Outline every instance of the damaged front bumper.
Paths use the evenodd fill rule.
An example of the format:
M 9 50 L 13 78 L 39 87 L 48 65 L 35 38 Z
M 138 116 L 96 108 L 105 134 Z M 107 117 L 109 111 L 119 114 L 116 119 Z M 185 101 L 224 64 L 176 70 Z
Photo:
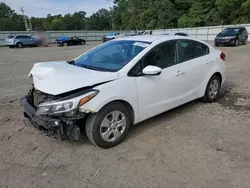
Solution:
M 59 139 L 60 140 L 64 140 L 68 138 L 72 139 L 73 140 L 81 140 L 81 131 L 79 126 L 75 124 L 75 122 L 74 118 L 70 118 L 50 117 L 46 115 L 36 115 L 36 109 L 28 102 L 27 97 L 25 97 L 21 99 L 21 105 L 23 106 L 24 112 L 24 121 L 25 125 L 31 126 L 39 130 L 44 132 L 49 136 L 51 136 Z

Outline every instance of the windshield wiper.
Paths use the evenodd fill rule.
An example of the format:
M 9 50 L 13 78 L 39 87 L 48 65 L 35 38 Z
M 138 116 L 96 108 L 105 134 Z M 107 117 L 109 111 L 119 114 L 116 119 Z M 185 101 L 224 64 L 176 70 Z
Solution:
M 97 67 L 86 65 L 80 65 L 80 67 L 87 68 L 88 69 L 95 70 L 99 71 L 108 72 L 108 70 L 104 68 Z
M 73 60 L 69 60 L 71 61 L 67 61 L 68 64 L 75 65 L 75 61 Z

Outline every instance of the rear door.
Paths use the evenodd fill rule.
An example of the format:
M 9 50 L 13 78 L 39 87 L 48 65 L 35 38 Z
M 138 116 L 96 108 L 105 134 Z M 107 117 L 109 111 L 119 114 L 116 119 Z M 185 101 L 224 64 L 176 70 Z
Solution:
M 206 45 L 197 41 L 186 39 L 182 39 L 180 40 L 179 41 L 179 50 L 180 56 L 181 70 L 180 70 L 182 74 L 186 84 L 183 84 L 180 92 L 184 95 L 183 98 L 184 102 L 189 102 L 187 101 L 193 100 L 199 97 L 199 89 L 204 83 L 207 72 L 210 72 L 207 70 L 212 68 L 212 66 L 211 66 L 213 62 L 209 54 L 209 47 Z

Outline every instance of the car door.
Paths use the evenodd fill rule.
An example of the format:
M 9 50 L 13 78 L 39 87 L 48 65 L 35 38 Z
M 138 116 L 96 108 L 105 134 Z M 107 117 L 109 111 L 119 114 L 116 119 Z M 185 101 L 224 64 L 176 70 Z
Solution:
M 68 37 L 67 40 L 67 44 L 70 45 L 74 45 L 74 42 L 73 37 Z
M 181 64 L 179 64 L 179 61 L 177 40 L 173 40 L 171 41 L 165 42 L 155 47 L 147 54 L 142 59 L 132 70 L 132 73 L 134 68 L 134 72 L 141 72 L 146 66 L 151 65 L 156 66 L 162 68 L 162 71 L 160 75 L 151 76 L 147 75 L 137 74 L 136 81 L 138 97 L 139 115 L 141 121 L 156 115 L 170 109 L 180 105 L 181 103 L 181 89 L 183 84 L 186 84 L 186 82 L 181 71 Z
M 21 35 L 17 37 L 19 39 L 19 43 L 20 42 L 24 45 L 28 45 L 28 41 L 26 37 L 28 36 Z
M 34 45 L 35 43 L 35 39 L 34 41 L 33 37 L 29 36 L 25 36 L 27 43 L 27 45 Z
M 72 45 L 77 45 L 78 43 L 78 39 L 76 37 L 72 37 Z
M 185 80 L 186 84 L 182 84 L 180 90 L 183 96 L 182 97 L 183 103 L 185 103 L 200 97 L 200 89 L 203 85 L 205 81 L 206 75 L 212 67 L 212 64 L 214 61 L 210 55 L 209 48 L 208 46 L 200 42 L 188 39 L 180 39 L 178 45 L 179 43 L 179 49 L 180 59 L 181 69 L 180 69 L 183 74 L 183 79 Z

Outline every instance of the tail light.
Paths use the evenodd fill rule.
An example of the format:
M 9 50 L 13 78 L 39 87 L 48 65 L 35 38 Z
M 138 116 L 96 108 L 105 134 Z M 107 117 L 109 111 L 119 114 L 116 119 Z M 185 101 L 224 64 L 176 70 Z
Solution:
M 220 54 L 220 58 L 224 61 L 226 60 L 226 56 L 223 52 Z

